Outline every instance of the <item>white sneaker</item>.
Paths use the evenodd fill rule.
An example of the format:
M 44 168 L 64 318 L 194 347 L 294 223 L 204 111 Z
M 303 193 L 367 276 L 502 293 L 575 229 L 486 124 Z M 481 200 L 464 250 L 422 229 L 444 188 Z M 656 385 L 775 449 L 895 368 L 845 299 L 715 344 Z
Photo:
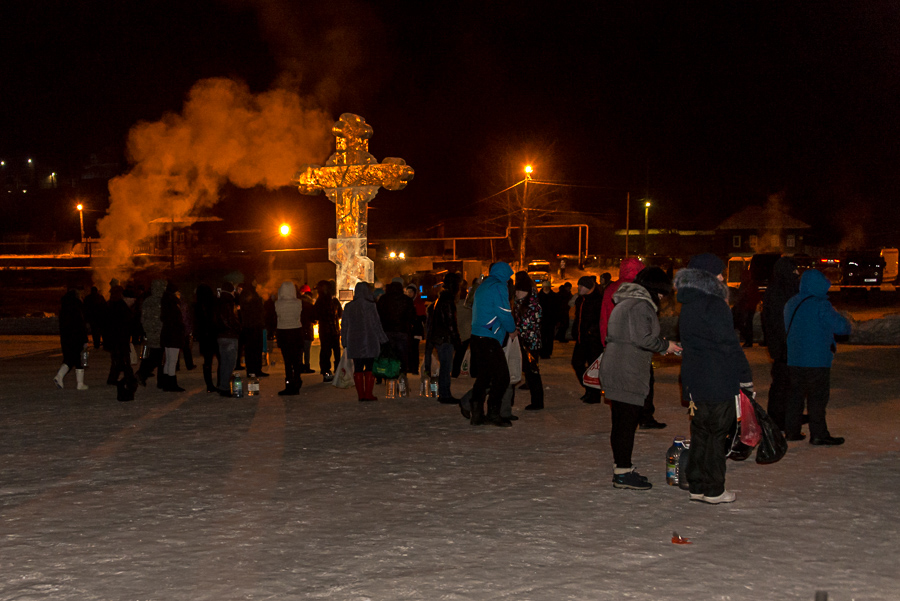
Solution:
M 720 495 L 713 497 L 703 496 L 701 500 L 709 504 L 715 504 L 730 503 L 735 501 L 735 493 L 726 490 Z
M 703 501 L 705 496 L 701 493 L 690 493 L 690 501 Z

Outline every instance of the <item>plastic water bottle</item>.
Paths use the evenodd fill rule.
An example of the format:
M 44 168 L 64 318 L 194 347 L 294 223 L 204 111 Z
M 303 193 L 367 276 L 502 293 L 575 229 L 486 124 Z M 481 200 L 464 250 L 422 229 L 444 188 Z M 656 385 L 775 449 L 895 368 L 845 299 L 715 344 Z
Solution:
M 430 383 L 430 390 L 428 396 L 432 398 L 438 398 L 438 387 L 439 381 L 433 378 Z
M 88 366 L 89 357 L 90 353 L 88 348 L 84 348 L 81 353 L 81 368 L 85 370 Z
M 667 450 L 666 457 L 666 480 L 668 485 L 679 486 L 681 478 L 680 469 L 680 457 L 685 448 L 685 440 L 683 436 L 679 436 L 674 439 L 672 446 Z
M 231 396 L 234 398 L 243 398 L 243 384 L 240 372 L 234 371 L 230 380 L 230 384 Z
M 248 374 L 247 389 L 247 396 L 258 396 L 260 393 L 260 383 L 258 379 L 255 374 Z

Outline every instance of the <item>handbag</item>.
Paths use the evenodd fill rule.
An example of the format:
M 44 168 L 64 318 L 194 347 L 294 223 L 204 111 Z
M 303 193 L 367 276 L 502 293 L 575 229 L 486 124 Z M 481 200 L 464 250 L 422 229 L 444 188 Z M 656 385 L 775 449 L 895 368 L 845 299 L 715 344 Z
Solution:
M 469 346 L 464 354 L 460 369 L 460 376 L 470 376 L 471 353 L 471 349 Z
M 510 380 L 510 385 L 518 384 L 522 378 L 522 355 L 521 348 L 517 341 L 510 340 L 504 350 L 509 370 Z
M 345 348 L 337 367 L 335 373 L 332 383 L 335 387 L 344 389 L 349 388 L 354 385 L 353 376 L 354 369 L 353 362 Z
M 585 372 L 583 376 L 582 382 L 585 387 L 593 388 L 602 390 L 602 386 L 600 380 L 600 368 L 603 356 L 602 352 Z
M 788 449 L 788 445 L 786 440 L 780 429 L 774 421 L 760 405 L 755 400 L 751 399 L 752 404 L 760 427 L 761 434 L 759 443 L 757 447 L 756 462 L 759 464 L 770 464 L 779 461 L 786 453 Z
M 401 363 L 393 346 L 389 342 L 382 344 L 380 353 L 374 362 L 372 371 L 378 377 L 389 380 L 395 379 L 400 375 Z

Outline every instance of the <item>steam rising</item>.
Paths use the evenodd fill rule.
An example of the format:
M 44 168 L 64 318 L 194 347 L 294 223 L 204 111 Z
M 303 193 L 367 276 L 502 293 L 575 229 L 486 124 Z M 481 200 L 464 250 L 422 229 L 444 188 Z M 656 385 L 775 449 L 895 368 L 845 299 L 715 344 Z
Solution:
M 219 187 L 227 181 L 246 189 L 260 184 L 272 190 L 287 185 L 301 164 L 318 162 L 330 152 L 330 131 L 333 119 L 292 92 L 277 89 L 254 96 L 245 85 L 229 79 L 215 78 L 200 81 L 191 89 L 182 114 L 167 114 L 159 121 L 137 123 L 129 133 L 128 146 L 129 161 L 134 165 L 131 171 L 110 181 L 110 206 L 108 215 L 98 222 L 102 248 L 106 250 L 110 265 L 96 274 L 99 282 L 128 275 L 133 247 L 151 234 L 149 221 L 162 217 L 179 221 L 189 221 L 217 203 Z

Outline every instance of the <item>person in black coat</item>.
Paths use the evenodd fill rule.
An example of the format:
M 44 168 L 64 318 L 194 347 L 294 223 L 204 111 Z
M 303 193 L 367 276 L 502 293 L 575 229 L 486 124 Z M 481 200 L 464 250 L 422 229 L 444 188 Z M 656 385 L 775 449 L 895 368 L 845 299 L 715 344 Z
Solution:
M 402 280 L 396 277 L 385 289 L 385 293 L 377 299 L 376 304 L 383 328 L 391 346 L 401 363 L 400 373 L 405 376 L 409 370 L 409 337 L 411 336 L 416 316 L 414 301 L 405 294 Z
M 268 377 L 267 373 L 262 373 L 263 333 L 265 326 L 265 313 L 263 301 L 257 290 L 256 283 L 252 282 L 243 286 L 239 297 L 240 313 L 242 330 L 241 335 L 244 342 L 244 352 L 246 369 L 248 375 L 252 374 L 261 377 Z
M 553 291 L 550 281 L 544 281 L 541 289 L 538 295 L 538 301 L 541 307 L 542 316 L 540 332 L 541 336 L 541 343 L 540 358 L 548 359 L 552 356 L 554 338 L 559 321 L 553 318 L 558 315 L 561 310 L 559 306 L 560 299 L 557 293 Z
M 736 421 L 736 399 L 742 389 L 752 398 L 753 392 L 752 373 L 733 326 L 733 318 L 727 302 L 728 289 L 723 280 L 724 263 L 713 254 L 707 253 L 692 258 L 687 267 L 676 274 L 677 299 L 682 305 L 679 321 L 679 329 L 683 351 L 681 375 L 684 399 L 689 402 L 693 417 L 691 421 L 691 443 L 687 474 L 690 490 L 690 499 L 714 504 L 733 502 L 736 496 L 725 489 L 727 438 L 734 433 Z
M 59 316 L 59 325 L 63 362 L 53 380 L 57 388 L 63 389 L 63 379 L 70 369 L 76 369 L 77 390 L 87 390 L 88 388 L 84 383 L 84 367 L 82 363 L 82 351 L 88 347 L 87 326 L 84 315 L 82 302 L 78 288 L 70 288 L 61 299 L 61 308 Z
M 774 263 L 773 274 L 763 299 L 762 324 L 768 352 L 772 361 L 771 373 L 772 383 L 769 391 L 767 410 L 769 415 L 782 431 L 785 430 L 785 421 L 787 402 L 790 390 L 790 380 L 787 359 L 787 346 L 784 322 L 784 308 L 788 300 L 799 292 L 799 279 L 797 266 L 790 257 L 781 257 Z
M 162 325 L 160 332 L 160 343 L 164 350 L 164 355 L 162 390 L 169 392 L 184 392 L 185 390 L 178 385 L 176 367 L 181 350 L 185 343 L 186 331 L 177 287 L 173 282 L 168 281 L 160 304 L 160 318 Z
M 311 367 L 311 350 L 312 344 L 315 338 L 315 332 L 314 327 L 317 322 L 315 314 L 314 303 L 309 285 L 304 284 L 300 289 L 300 299 L 302 303 L 301 323 L 302 349 L 300 374 L 310 374 L 315 372 Z
M 133 401 L 138 382 L 130 362 L 131 342 L 136 320 L 133 309 L 136 303 L 137 292 L 132 288 L 124 289 L 117 284 L 111 289 L 107 317 L 105 322 L 106 328 L 103 340 L 105 349 L 110 353 L 111 365 L 107 384 L 116 385 L 118 389 L 117 397 L 120 402 Z
M 85 318 L 89 325 L 95 349 L 101 348 L 102 344 L 103 331 L 105 326 L 105 319 L 107 308 L 107 302 L 96 286 L 92 286 L 89 294 L 85 298 L 83 302 L 83 306 Z
M 575 341 L 571 363 L 579 382 L 582 386 L 584 372 L 599 357 L 603 350 L 600 328 L 600 324 L 603 294 L 594 276 L 582 276 L 578 281 L 578 291 L 579 295 L 575 303 L 575 315 L 572 327 L 572 334 Z M 586 403 L 592 404 L 602 402 L 602 396 L 600 391 L 594 388 L 584 387 L 586 393 L 581 399 Z
M 215 320 L 215 295 L 211 287 L 202 283 L 196 290 L 196 302 L 194 308 L 194 329 L 200 352 L 203 358 L 203 374 L 208 393 L 219 391 L 212 379 L 212 366 L 213 358 L 218 356 L 217 334 Z
M 341 356 L 341 321 L 343 310 L 340 302 L 334 297 L 336 286 L 334 281 L 320 280 L 316 286 L 318 296 L 314 306 L 316 319 L 319 326 L 320 352 L 320 371 L 324 382 L 331 382 L 333 378 L 331 360 L 333 355 L 335 370 L 339 364 Z
M 570 308 L 569 303 L 573 296 L 571 283 L 567 282 L 559 286 L 558 294 L 558 319 L 556 341 L 563 343 L 568 343 L 567 334 L 570 322 Z

